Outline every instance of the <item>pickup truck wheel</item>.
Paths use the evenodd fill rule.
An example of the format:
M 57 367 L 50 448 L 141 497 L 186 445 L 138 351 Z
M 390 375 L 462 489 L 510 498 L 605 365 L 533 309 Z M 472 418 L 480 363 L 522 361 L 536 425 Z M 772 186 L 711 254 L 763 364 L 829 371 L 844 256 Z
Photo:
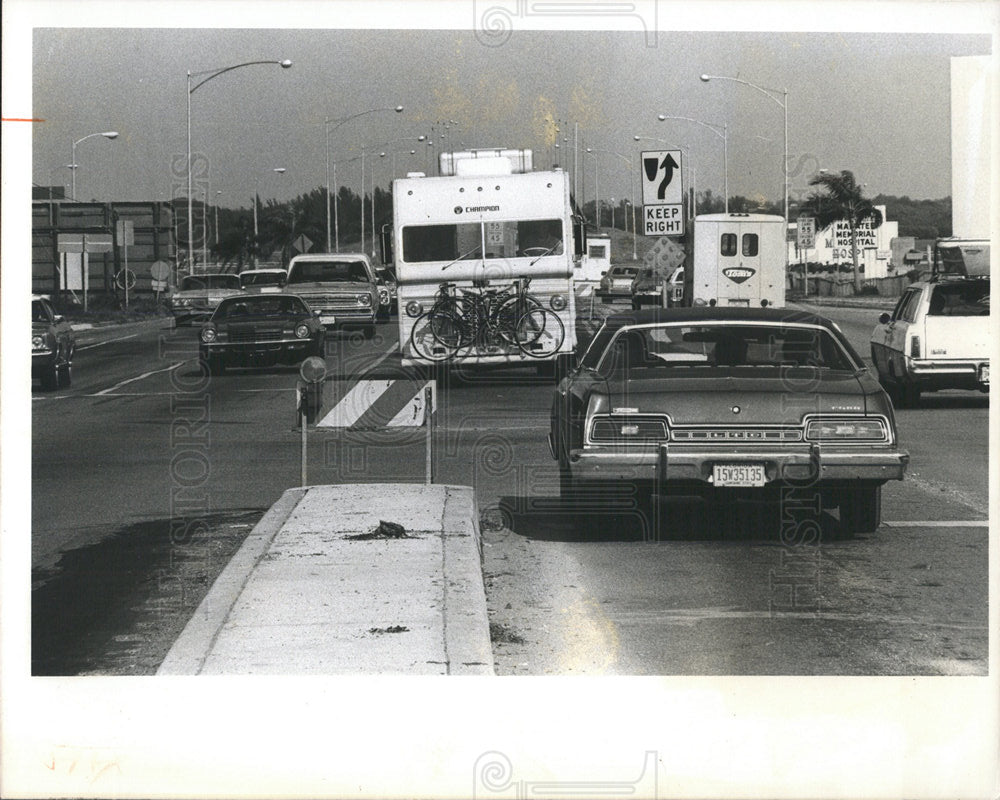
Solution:
M 856 533 L 872 533 L 879 527 L 881 520 L 881 486 L 866 486 L 844 490 L 839 505 L 841 526 L 844 532 L 849 535 Z
M 60 387 L 66 388 L 72 385 L 71 363 L 64 363 L 58 371 L 57 381 Z

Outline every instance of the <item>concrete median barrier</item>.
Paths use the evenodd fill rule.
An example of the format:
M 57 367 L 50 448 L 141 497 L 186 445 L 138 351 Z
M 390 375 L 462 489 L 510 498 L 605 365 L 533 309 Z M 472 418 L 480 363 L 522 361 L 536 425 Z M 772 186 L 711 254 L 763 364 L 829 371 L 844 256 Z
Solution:
M 227 674 L 412 674 L 493 675 L 493 663 L 482 571 L 478 511 L 473 488 L 461 486 L 405 484 L 345 484 L 289 489 L 261 520 L 207 594 L 157 672 L 166 675 Z

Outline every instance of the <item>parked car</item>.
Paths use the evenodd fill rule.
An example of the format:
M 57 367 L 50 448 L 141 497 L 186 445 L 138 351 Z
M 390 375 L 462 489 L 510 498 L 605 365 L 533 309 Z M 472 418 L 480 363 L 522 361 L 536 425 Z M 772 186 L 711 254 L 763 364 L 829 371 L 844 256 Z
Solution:
M 287 271 L 279 268 L 273 269 L 257 269 L 241 271 L 238 275 L 241 287 L 246 292 L 267 293 L 280 292 L 284 286 L 287 278 Z
M 632 282 L 640 270 L 639 266 L 629 265 L 613 265 L 601 278 L 597 290 L 597 297 L 603 301 L 612 301 L 617 298 L 630 298 Z
M 881 314 L 870 338 L 871 357 L 880 381 L 898 406 L 918 405 L 922 392 L 946 389 L 989 391 L 989 355 L 992 345 L 990 330 L 990 280 L 988 276 L 936 275 L 931 280 L 914 283 L 905 290 L 892 312 Z
M 325 328 L 314 311 L 298 296 L 281 293 L 277 294 L 248 294 L 224 299 L 201 330 L 199 351 L 201 360 L 206 363 L 210 374 L 217 375 L 234 366 L 247 367 L 270 366 L 277 364 L 296 364 L 311 356 L 324 357 Z
M 368 256 L 362 253 L 312 254 L 294 256 L 289 264 L 286 291 L 300 296 L 314 309 L 319 310 L 319 320 L 329 327 L 360 327 L 367 339 L 373 336 L 379 305 L 378 285 Z
M 41 389 L 49 391 L 71 385 L 71 374 L 72 360 L 75 349 L 75 336 L 70 324 L 62 315 L 56 314 L 49 300 L 41 296 L 32 296 L 32 379 L 40 379 Z
M 662 307 L 663 300 L 662 293 L 662 284 L 665 279 L 668 284 L 667 307 L 680 306 L 683 300 L 684 282 L 684 267 L 680 266 L 668 272 L 646 267 L 642 268 L 633 280 L 631 288 L 633 310 L 637 310 L 645 305 L 650 305 Z
M 177 326 L 195 321 L 208 319 L 223 299 L 243 292 L 239 278 L 236 274 L 214 273 L 207 273 L 198 275 L 190 275 L 183 278 L 177 290 L 170 297 L 168 303 Z
M 390 315 L 398 312 L 397 291 L 397 279 L 394 268 L 387 266 L 374 268 L 379 290 L 379 318 L 388 319 Z
M 550 452 L 559 463 L 561 493 L 567 502 L 624 487 L 647 509 L 654 493 L 668 501 L 680 495 L 710 503 L 733 500 L 777 502 L 782 492 L 797 485 L 815 493 L 806 501 L 824 509 L 839 508 L 841 527 L 849 533 L 874 531 L 880 523 L 882 484 L 903 477 L 910 456 L 899 447 L 892 403 L 836 325 L 814 314 L 790 309 L 700 308 L 646 309 L 608 316 L 574 369 L 556 388 L 551 411 Z

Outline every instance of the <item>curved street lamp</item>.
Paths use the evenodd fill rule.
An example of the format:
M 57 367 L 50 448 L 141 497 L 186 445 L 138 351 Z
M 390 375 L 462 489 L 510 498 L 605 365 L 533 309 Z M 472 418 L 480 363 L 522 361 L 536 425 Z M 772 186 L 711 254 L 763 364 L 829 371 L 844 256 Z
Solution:
M 194 263 L 193 254 L 194 250 L 193 229 L 193 202 L 191 136 L 191 95 L 199 88 L 211 80 L 225 73 L 247 66 L 267 64 L 277 64 L 283 69 L 289 69 L 293 63 L 289 60 L 267 60 L 247 62 L 212 70 L 203 71 L 195 73 L 187 71 L 187 187 L 188 209 L 187 225 L 188 241 L 188 254 L 192 268 Z M 203 78 L 192 86 L 192 78 Z
M 725 213 L 728 214 L 728 199 L 729 195 L 728 184 L 728 133 L 726 124 L 720 125 L 682 116 L 675 116 L 659 114 L 657 118 L 661 121 L 672 120 L 678 120 L 691 122 L 707 128 L 718 136 L 723 139 L 724 149 L 724 193 Z
M 72 187 L 71 191 L 73 199 L 76 200 L 76 171 L 78 167 L 75 154 L 76 146 L 87 139 L 99 136 L 112 140 L 119 136 L 118 131 L 109 131 L 105 132 L 96 132 L 85 136 L 73 142 L 71 151 L 72 155 L 71 163 L 67 167 L 72 171 Z
M 721 76 L 702 74 L 699 79 L 704 82 L 708 82 L 713 79 L 733 81 L 750 87 L 762 93 L 782 108 L 784 120 L 784 152 L 782 166 L 784 202 L 784 213 L 786 228 L 788 223 L 788 168 L 787 164 L 788 154 L 787 94 L 787 89 L 770 89 L 736 77 L 726 76 Z M 780 92 L 782 99 L 777 98 Z M 786 264 L 787 262 L 787 246 L 786 249 Z
M 374 108 L 345 117 L 333 119 L 327 117 L 324 123 L 326 138 L 325 152 L 326 156 L 327 186 L 326 218 L 327 226 L 326 251 L 331 253 L 331 190 L 330 133 L 349 121 L 359 118 L 368 114 L 385 111 L 393 111 L 400 114 L 405 110 L 401 104 L 394 107 L 386 107 Z M 336 241 L 336 252 L 339 252 L 339 228 L 335 211 Z M 336 205 L 337 201 L 335 194 L 333 203 Z M 331 130 L 330 123 L 335 123 Z M 362 184 L 362 198 L 364 188 Z

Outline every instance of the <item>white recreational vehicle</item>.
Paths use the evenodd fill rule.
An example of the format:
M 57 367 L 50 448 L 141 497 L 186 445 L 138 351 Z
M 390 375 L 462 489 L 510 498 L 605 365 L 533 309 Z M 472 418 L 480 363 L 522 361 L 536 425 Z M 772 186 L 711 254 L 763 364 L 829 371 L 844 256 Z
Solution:
M 418 174 L 394 181 L 392 248 L 397 278 L 400 345 L 403 365 L 446 363 L 502 365 L 537 365 L 541 373 L 570 358 L 575 346 L 574 260 L 582 245 L 576 246 L 567 174 L 559 170 L 534 172 L 531 168 L 531 151 L 495 149 L 441 154 L 441 176 L 427 177 Z
M 786 222 L 780 215 L 723 213 L 696 216 L 694 224 L 694 253 L 692 274 L 689 283 L 690 293 L 685 286 L 686 304 L 758 307 L 783 307 L 785 302 Z

